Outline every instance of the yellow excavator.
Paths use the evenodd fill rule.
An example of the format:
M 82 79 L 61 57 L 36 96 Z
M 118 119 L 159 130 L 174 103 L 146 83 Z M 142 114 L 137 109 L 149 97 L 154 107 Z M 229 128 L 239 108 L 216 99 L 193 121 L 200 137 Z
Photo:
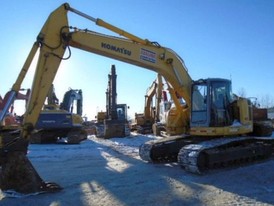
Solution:
M 161 75 L 157 74 L 157 78 L 156 79 L 147 90 L 145 97 L 145 101 L 144 112 L 142 113 L 135 113 L 135 119 L 133 123 L 131 125 L 131 130 L 133 131 L 137 131 L 138 133 L 145 134 L 152 133 L 152 128 L 154 123 L 159 121 L 160 105 L 160 104 L 162 97 L 162 88 L 163 86 L 162 79 Z M 154 102 L 153 100 L 154 97 Z
M 140 38 L 114 26 L 100 19 L 92 17 L 73 8 L 66 2 L 51 13 L 38 35 L 36 40 L 16 81 L 12 88 L 10 97 L 0 116 L 1 121 L 20 88 L 23 80 L 36 53 L 39 48 L 39 55 L 29 100 L 23 122 L 21 133 L 1 133 L 0 139 L 1 165 L 1 171 L 0 186 L 2 190 L 12 189 L 21 193 L 44 192 L 53 192 L 62 189 L 58 184 L 44 181 L 39 175 L 26 156 L 29 142 L 29 138 L 37 121 L 48 92 L 55 77 L 61 61 L 69 58 L 71 52 L 69 47 L 74 47 L 82 50 L 118 60 L 150 70 L 160 74 L 185 101 L 187 106 L 180 111 L 184 118 L 181 123 L 181 127 L 184 128 L 185 137 L 168 138 L 158 141 L 148 142 L 140 146 L 140 155 L 143 160 L 155 162 L 178 160 L 179 164 L 188 171 L 198 173 L 223 165 L 231 165 L 239 160 L 250 161 L 269 157 L 272 155 L 274 142 L 272 138 L 264 137 L 259 138 L 249 135 L 253 130 L 252 106 L 248 100 L 243 98 L 234 98 L 231 91 L 231 81 L 219 78 L 201 79 L 193 82 L 181 57 L 172 50 L 155 42 Z M 123 37 L 106 35 L 86 29 L 80 29 L 69 25 L 67 12 L 73 12 L 96 23 L 96 25 L 101 26 Z M 261 135 L 269 136 L 268 125 L 262 125 Z M 68 51 L 68 56 L 64 57 L 65 51 Z
M 161 89 L 162 93 L 162 97 L 160 102 L 159 103 L 159 116 L 158 121 L 156 121 L 153 125 L 153 131 L 154 135 L 159 135 L 164 137 L 177 136 L 181 136 L 186 134 L 188 128 L 184 126 L 186 124 L 182 124 L 187 118 L 185 110 L 189 108 L 188 107 L 184 101 L 179 95 L 172 87 L 166 80 Z

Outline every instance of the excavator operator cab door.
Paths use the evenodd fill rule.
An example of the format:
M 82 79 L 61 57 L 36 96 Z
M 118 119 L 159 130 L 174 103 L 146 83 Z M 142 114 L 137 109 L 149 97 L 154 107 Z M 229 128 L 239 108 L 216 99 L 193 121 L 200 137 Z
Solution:
M 230 104 L 232 102 L 232 98 L 231 81 L 224 79 L 203 79 L 194 82 L 192 86 L 192 97 L 191 102 L 192 100 L 191 115 L 191 127 L 221 127 L 231 125 Z

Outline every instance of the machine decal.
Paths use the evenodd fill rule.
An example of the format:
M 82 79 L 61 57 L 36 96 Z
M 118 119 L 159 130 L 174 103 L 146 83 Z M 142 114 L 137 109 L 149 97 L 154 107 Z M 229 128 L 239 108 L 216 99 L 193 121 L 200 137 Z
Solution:
M 102 42 L 101 45 L 101 47 L 109 50 L 117 52 L 123 54 L 130 56 L 131 56 L 131 51 L 124 48 L 117 47 L 117 46 Z
M 140 55 L 140 59 L 146 61 L 153 63 L 156 63 L 156 53 L 145 49 L 141 48 Z

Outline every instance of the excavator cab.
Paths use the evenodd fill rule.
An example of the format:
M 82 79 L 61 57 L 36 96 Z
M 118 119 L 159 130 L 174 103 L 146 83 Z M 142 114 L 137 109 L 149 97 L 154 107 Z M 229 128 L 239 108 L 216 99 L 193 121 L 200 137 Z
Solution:
M 127 119 L 127 111 L 128 107 L 127 104 L 117 104 L 117 108 L 116 106 L 117 112 L 117 119 L 119 120 L 126 121 Z
M 211 78 L 209 79 L 202 79 L 194 82 L 192 86 L 192 97 L 191 120 L 191 127 L 221 127 L 228 126 L 232 124 L 233 117 L 231 107 L 231 103 L 233 102 L 233 98 L 231 86 L 231 81 L 229 80 L 217 78 Z

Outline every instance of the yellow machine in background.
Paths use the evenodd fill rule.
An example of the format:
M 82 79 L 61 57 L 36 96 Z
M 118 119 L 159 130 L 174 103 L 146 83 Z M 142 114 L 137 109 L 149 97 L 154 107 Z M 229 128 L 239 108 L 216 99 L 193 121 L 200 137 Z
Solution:
M 187 134 L 189 131 L 185 129 L 189 128 L 188 116 L 184 116 L 188 113 L 184 110 L 188 109 L 186 104 L 183 100 L 167 81 L 166 84 L 165 82 L 166 88 L 162 89 L 162 98 L 160 102 L 159 116 L 159 120 L 154 123 L 153 128 L 153 133 L 156 135 L 160 135 L 166 137 L 179 135 L 179 136 Z M 170 97 L 168 99 L 168 93 Z
M 102 123 L 103 125 L 105 118 L 106 120 L 106 112 L 100 111 L 99 113 L 98 111 L 96 118 L 98 123 Z
M 231 87 L 231 81 L 219 78 L 212 78 L 193 81 L 181 57 L 172 50 L 157 43 L 142 39 L 103 21 L 92 17 L 74 9 L 68 4 L 64 4 L 51 13 L 40 32 L 17 80 L 12 88 L 11 95 L 0 116 L 1 121 L 21 86 L 21 84 L 37 50 L 39 49 L 39 56 L 32 87 L 32 91 L 24 118 L 22 130 L 20 134 L 1 133 L 0 143 L 2 172 L 0 186 L 2 190 L 13 189 L 19 192 L 57 191 L 62 188 L 54 183 L 45 183 L 37 173 L 26 156 L 30 136 L 37 122 L 41 110 L 61 62 L 64 58 L 65 51 L 73 47 L 151 70 L 161 75 L 186 103 L 184 107 L 175 106 L 184 118 L 181 127 L 185 137 L 167 138 L 162 140 L 148 142 L 140 146 L 139 154 L 143 160 L 152 162 L 177 161 L 185 170 L 195 173 L 201 173 L 207 170 L 218 167 L 218 165 L 229 165 L 241 159 L 255 160 L 270 157 L 274 150 L 274 142 L 272 138 L 258 138 L 248 135 L 253 131 L 252 106 L 248 100 L 243 98 L 233 99 Z M 94 22 L 99 25 L 124 37 L 122 38 L 102 34 L 86 29 L 79 29 L 68 24 L 67 14 L 69 11 L 73 12 Z M 267 123 L 259 135 L 269 135 Z
M 143 134 L 152 133 L 152 128 L 154 123 L 159 121 L 160 108 L 160 104 L 162 97 L 162 88 L 163 86 L 162 79 L 161 75 L 157 74 L 157 78 L 147 90 L 145 97 L 145 100 L 144 113 L 135 113 L 135 117 L 134 121 L 131 125 L 131 129 L 132 131 L 136 131 Z

